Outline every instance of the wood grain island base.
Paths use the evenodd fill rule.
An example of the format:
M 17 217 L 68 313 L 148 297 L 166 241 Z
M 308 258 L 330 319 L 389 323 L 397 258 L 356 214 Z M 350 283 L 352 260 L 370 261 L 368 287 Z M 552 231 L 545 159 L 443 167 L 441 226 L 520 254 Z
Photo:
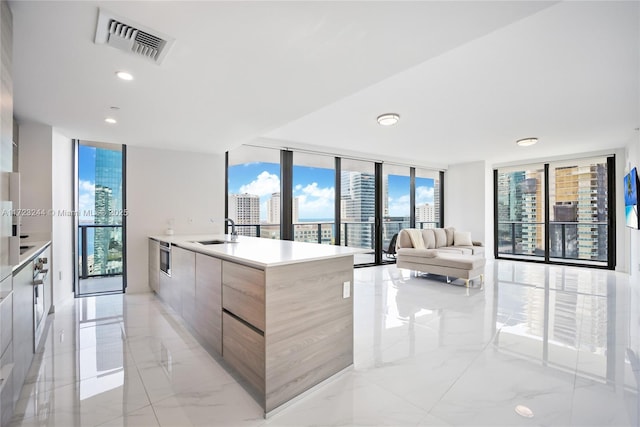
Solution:
M 210 247 L 192 242 L 200 240 L 191 236 L 155 236 L 151 239 L 169 241 L 177 251 L 177 262 L 184 263 L 184 250 L 196 252 L 196 263 L 172 266 L 172 270 L 178 272 L 178 283 L 171 283 L 172 292 L 158 295 L 193 327 L 193 331 L 204 341 L 212 344 L 210 348 L 221 355 L 227 365 L 241 377 L 264 409 L 265 415 L 353 364 L 353 254 L 358 250 L 296 242 L 270 241 L 266 239 L 241 237 L 238 242 Z M 248 245 L 257 245 L 262 252 L 273 242 L 271 250 L 282 252 L 280 257 L 269 255 L 277 261 L 267 262 L 249 258 Z M 207 316 L 199 315 L 198 304 L 206 307 Z M 150 260 L 156 256 L 154 246 L 150 245 Z M 195 272 L 184 272 L 194 264 Z M 176 288 L 187 289 L 189 292 L 176 292 Z M 195 319 L 191 311 L 196 301 Z M 324 246 L 326 251 L 323 257 L 320 246 Z M 150 268 L 157 268 L 155 263 L 150 263 Z M 182 295 L 182 301 L 177 301 L 177 295 Z M 159 273 L 150 271 L 150 275 Z

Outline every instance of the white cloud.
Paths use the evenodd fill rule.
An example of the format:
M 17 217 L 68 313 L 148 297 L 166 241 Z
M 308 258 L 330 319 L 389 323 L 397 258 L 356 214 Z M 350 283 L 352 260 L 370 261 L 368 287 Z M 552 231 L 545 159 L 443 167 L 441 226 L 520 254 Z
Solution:
M 410 198 L 408 194 L 401 196 L 397 199 L 389 197 L 388 204 L 389 216 L 398 217 L 404 217 L 408 215 L 410 208 Z
M 86 213 L 93 212 L 95 208 L 95 183 L 88 181 L 80 180 L 78 185 L 79 197 L 78 203 L 79 201 L 78 210 L 79 208 L 80 221 L 84 221 L 84 222 L 93 220 L 93 215 L 85 215 Z
M 296 190 L 303 193 L 295 195 L 298 199 L 299 219 L 320 218 L 333 218 L 334 214 L 334 209 L 335 191 L 333 187 L 321 188 L 314 182 L 304 187 L 300 185 L 296 186 Z
M 319 188 L 317 183 L 313 181 L 313 183 L 306 186 L 302 191 L 307 195 L 313 197 L 324 198 L 333 200 L 334 198 L 335 192 L 333 187 L 325 188 Z
M 264 171 L 259 174 L 255 180 L 247 184 L 240 187 L 240 193 L 246 193 L 261 196 L 269 195 L 273 193 L 280 192 L 280 181 L 277 175 L 268 173 L 267 171 Z
M 432 187 L 420 186 L 416 188 L 416 205 L 421 205 L 427 203 L 433 205 L 434 201 L 434 188 Z
M 409 216 L 410 208 L 410 197 L 408 193 L 397 198 L 389 197 L 388 204 L 389 216 L 398 217 L 404 217 Z M 416 206 L 428 203 L 433 205 L 434 201 L 434 192 L 433 187 L 420 186 L 416 188 Z
M 95 189 L 95 183 L 88 181 L 84 180 L 80 180 L 79 183 L 79 191 L 81 192 L 85 191 L 87 192 L 94 193 Z

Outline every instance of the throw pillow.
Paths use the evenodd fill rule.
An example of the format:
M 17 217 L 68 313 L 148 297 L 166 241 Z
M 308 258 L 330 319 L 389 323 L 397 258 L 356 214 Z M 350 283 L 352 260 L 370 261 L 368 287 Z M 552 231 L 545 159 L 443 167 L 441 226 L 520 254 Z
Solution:
M 435 248 L 438 248 L 447 246 L 447 239 L 445 230 L 442 228 L 435 228 L 437 229 L 433 229 L 433 230 L 435 237 Z
M 444 246 L 453 246 L 454 244 L 454 238 L 455 228 L 453 227 L 448 227 L 444 229 L 446 234 L 446 245 Z
M 473 244 L 471 238 L 471 233 L 469 232 L 457 231 L 454 234 L 454 246 L 473 246 Z
M 429 249 L 433 249 L 436 247 L 435 243 L 435 237 L 432 229 L 423 229 L 422 232 L 423 239 L 425 243 L 426 248 Z

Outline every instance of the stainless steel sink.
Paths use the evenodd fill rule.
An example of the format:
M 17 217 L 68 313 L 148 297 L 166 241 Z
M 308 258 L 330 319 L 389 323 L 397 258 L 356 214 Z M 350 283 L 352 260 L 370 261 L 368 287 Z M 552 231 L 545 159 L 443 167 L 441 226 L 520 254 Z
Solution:
M 198 243 L 204 245 L 213 245 L 229 243 L 237 243 L 237 242 L 225 240 L 221 240 L 215 239 L 213 240 L 197 241 L 194 243 Z

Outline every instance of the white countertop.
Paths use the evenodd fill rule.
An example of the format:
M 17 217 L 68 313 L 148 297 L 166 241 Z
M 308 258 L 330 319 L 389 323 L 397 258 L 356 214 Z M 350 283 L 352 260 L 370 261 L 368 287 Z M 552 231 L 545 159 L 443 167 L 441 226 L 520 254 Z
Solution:
M 340 246 L 270 239 L 242 236 L 238 236 L 237 242 L 209 245 L 204 245 L 196 242 L 207 240 L 231 240 L 229 235 L 200 234 L 202 235 L 154 235 L 149 237 L 155 240 L 171 243 L 180 247 L 220 258 L 260 268 L 310 261 L 348 256 L 368 251 L 363 249 Z
M 21 268 L 24 264 L 24 263 L 30 259 L 44 248 L 51 243 L 49 236 L 42 233 L 21 233 L 24 235 L 28 235 L 29 237 L 20 239 L 20 245 L 32 246 L 32 247 L 19 256 L 19 264 L 13 266 L 12 270 L 14 272 Z

